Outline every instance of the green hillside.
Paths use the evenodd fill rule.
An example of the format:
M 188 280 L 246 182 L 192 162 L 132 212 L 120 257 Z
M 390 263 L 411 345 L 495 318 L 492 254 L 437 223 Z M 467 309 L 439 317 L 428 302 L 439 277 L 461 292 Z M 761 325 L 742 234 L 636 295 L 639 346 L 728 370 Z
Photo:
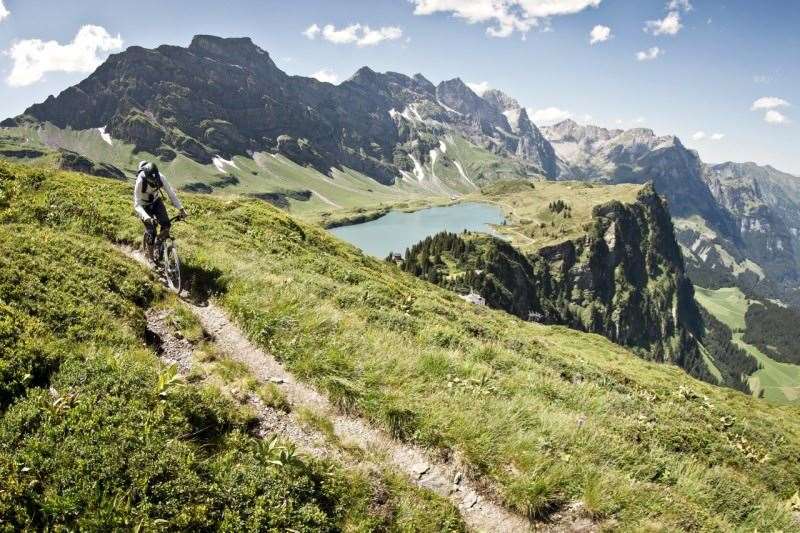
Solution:
M 645 362 L 601 337 L 523 322 L 504 313 L 468 305 L 455 295 L 403 273 L 258 200 L 184 195 L 192 219 L 175 229 L 196 290 L 208 289 L 255 342 L 272 352 L 299 377 L 325 392 L 336 404 L 407 441 L 428 447 L 463 464 L 469 473 L 497 487 L 499 499 L 514 510 L 541 518 L 577 502 L 600 526 L 625 530 L 789 530 L 797 526 L 786 503 L 800 487 L 800 412 L 796 407 L 778 406 L 694 380 L 677 368 Z M 162 398 L 158 392 L 157 363 L 142 347 L 141 312 L 159 298 L 160 291 L 108 243 L 136 243 L 142 228 L 131 212 L 129 185 L 111 180 L 0 163 L 0 219 L 5 237 L 2 268 L 3 332 L 5 381 L 12 383 L 0 426 L 3 435 L 0 462 L 3 478 L 14 480 L 13 491 L 0 492 L 0 514 L 35 512 L 39 524 L 64 521 L 78 527 L 101 523 L 122 505 L 129 523 L 160 517 L 179 527 L 206 527 L 179 516 L 182 490 L 197 490 L 205 508 L 246 521 L 260 510 L 248 508 L 295 489 L 284 514 L 269 523 L 280 529 L 296 518 L 302 529 L 349 527 L 362 530 L 371 518 L 355 482 L 314 483 L 315 466 L 275 473 L 255 454 L 262 453 L 222 401 Z M 219 412 L 219 439 L 193 442 L 191 418 L 183 409 Z M 129 436 L 124 445 L 137 460 L 120 467 L 104 446 Z M 444 524 L 447 509 L 424 500 L 411 508 Z M 80 406 L 100 406 L 87 412 L 55 406 L 48 387 Z M 79 497 L 61 491 L 76 480 L 86 487 Z M 165 491 L 141 491 L 143 477 Z M 243 469 L 244 485 L 225 465 Z M 178 396 L 210 394 L 182 388 Z M 80 450 L 80 460 L 69 461 L 68 451 Z M 124 429 L 110 432 L 109 416 Z M 236 490 L 247 489 L 247 497 L 231 499 Z M 93 428 L 104 438 L 89 439 Z M 97 298 L 80 298 L 86 289 Z
M 219 387 L 176 379 L 174 370 L 161 364 L 146 343 L 144 311 L 149 307 L 174 305 L 143 268 L 123 256 L 105 238 L 77 225 L 69 228 L 46 216 L 40 222 L 13 223 L 22 209 L 37 218 L 50 208 L 23 200 L 17 193 L 43 184 L 35 171 L 18 180 L 4 164 L 0 170 L 0 333 L 0 531 L 65 527 L 70 530 L 156 530 L 166 527 L 184 530 L 272 530 L 321 531 L 390 529 L 461 530 L 455 509 L 395 476 L 349 470 L 338 464 L 296 456 L 290 442 L 253 437 L 253 414 Z M 66 209 L 78 217 L 84 208 L 69 197 L 56 210 Z M 95 186 L 81 178 L 81 186 Z
M 157 160 L 162 171 L 177 189 L 226 196 L 236 195 L 257 197 L 269 201 L 295 215 L 329 224 L 384 212 L 390 207 L 401 209 L 416 208 L 448 202 L 451 197 L 474 192 L 479 186 L 500 179 L 537 178 L 528 174 L 524 166 L 475 145 L 458 135 L 450 134 L 439 137 L 427 133 L 431 144 L 439 147 L 435 161 L 427 160 L 421 164 L 422 182 L 413 173 L 407 173 L 393 185 L 385 185 L 357 171 L 347 168 L 332 168 L 330 177 L 309 166 L 301 166 L 283 155 L 265 152 L 233 157 L 230 161 L 220 160 L 213 164 L 201 164 L 181 154 L 169 161 L 160 160 L 155 154 L 136 150 L 134 145 L 102 135 L 98 129 L 83 130 L 61 129 L 49 123 L 0 128 L 0 155 L 17 162 L 66 168 L 60 158 L 61 151 L 73 152 L 98 165 L 108 165 L 122 175 L 133 178 L 140 160 Z
M 734 342 L 751 354 L 757 359 L 761 368 L 749 377 L 749 384 L 754 395 L 763 397 L 772 401 L 784 403 L 800 403 L 800 366 L 776 361 L 755 346 L 744 341 L 746 323 L 745 319 L 749 307 L 751 303 L 739 289 L 735 287 L 713 290 L 696 287 L 696 297 L 698 302 L 716 317 L 732 329 Z

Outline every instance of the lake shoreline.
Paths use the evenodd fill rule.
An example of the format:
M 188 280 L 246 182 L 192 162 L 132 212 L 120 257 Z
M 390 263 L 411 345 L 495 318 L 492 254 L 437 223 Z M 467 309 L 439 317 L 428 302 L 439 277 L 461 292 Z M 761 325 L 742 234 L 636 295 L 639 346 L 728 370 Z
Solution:
M 496 235 L 495 227 L 500 225 L 506 219 L 502 209 L 488 202 L 461 200 L 433 206 L 417 206 L 405 209 L 387 209 L 369 213 L 360 213 L 358 217 L 362 222 L 325 227 L 333 235 L 356 246 L 366 253 L 378 257 L 385 257 L 391 253 L 399 253 L 430 236 L 444 232 L 459 233 L 463 231 L 479 232 Z
M 336 217 L 332 217 L 327 219 L 323 218 L 318 222 L 323 228 L 327 230 L 361 224 L 379 219 L 393 212 L 406 213 L 412 213 L 428 209 L 440 207 L 450 207 L 458 204 L 467 203 L 485 203 L 489 204 L 494 202 L 478 200 L 465 196 L 454 200 L 450 199 L 441 202 L 431 201 L 427 201 L 414 205 L 410 205 L 406 202 L 401 202 L 397 204 L 369 209 L 369 210 L 361 208 L 360 211 L 352 213 L 342 213 Z

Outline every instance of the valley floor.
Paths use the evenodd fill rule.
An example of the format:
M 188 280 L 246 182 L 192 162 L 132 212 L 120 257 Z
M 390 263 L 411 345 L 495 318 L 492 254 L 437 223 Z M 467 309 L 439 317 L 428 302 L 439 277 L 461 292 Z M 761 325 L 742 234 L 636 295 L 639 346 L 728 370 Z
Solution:
M 744 331 L 746 327 L 745 316 L 750 303 L 742 292 L 737 288 L 726 288 L 711 290 L 696 286 L 696 298 L 699 303 L 717 318 L 722 321 L 732 330 L 734 342 L 757 359 L 761 368 L 749 378 L 750 388 L 754 396 L 764 398 L 770 401 L 782 403 L 797 403 L 800 398 L 800 366 L 776 361 L 769 357 L 756 347 L 743 341 Z

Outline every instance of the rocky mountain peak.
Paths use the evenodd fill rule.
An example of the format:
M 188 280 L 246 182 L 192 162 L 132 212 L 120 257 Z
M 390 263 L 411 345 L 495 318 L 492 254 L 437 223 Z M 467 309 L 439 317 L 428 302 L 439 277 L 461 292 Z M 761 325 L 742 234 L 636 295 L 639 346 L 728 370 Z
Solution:
M 414 81 L 416 81 L 420 86 L 425 87 L 426 91 L 432 94 L 435 93 L 436 87 L 433 83 L 426 78 L 426 77 L 419 73 L 418 73 L 413 76 Z
M 378 73 L 367 66 L 363 66 L 356 71 L 347 81 L 362 84 L 370 84 L 374 82 L 378 75 Z
M 710 166 L 711 171 L 719 178 L 728 179 L 733 179 L 756 176 L 760 176 L 766 174 L 772 167 L 762 167 L 753 162 L 737 163 L 731 161 Z
M 634 139 L 641 140 L 645 140 L 654 139 L 656 136 L 653 130 L 648 128 L 631 128 L 633 129 L 626 130 L 623 134 L 624 137 Z
M 548 138 L 552 141 L 579 141 L 583 139 L 585 135 L 585 128 L 570 118 L 548 127 L 543 128 L 543 131 Z
M 209 35 L 196 35 L 192 40 L 188 48 L 189 51 L 195 54 L 219 60 L 228 63 L 240 64 L 244 62 L 257 60 L 262 61 L 267 60 L 271 61 L 268 53 L 257 46 L 253 42 L 249 37 L 231 38 L 226 38 Z
M 582 125 L 571 119 L 567 119 L 552 126 L 549 126 L 542 129 L 546 137 L 552 141 L 567 142 L 574 142 L 590 144 L 608 141 L 625 133 L 625 130 L 615 129 L 611 130 L 601 127 L 593 125 Z
M 512 97 L 497 89 L 488 89 L 481 97 L 488 102 L 499 111 L 504 112 L 510 110 L 518 110 L 522 108 L 518 101 Z
M 202 164 L 210 164 L 215 156 L 228 157 L 260 151 L 279 151 L 300 164 L 310 165 L 327 174 L 333 166 L 345 165 L 390 184 L 400 173 L 395 156 L 399 145 L 412 145 L 419 128 L 425 129 L 427 117 L 435 117 L 437 128 L 445 127 L 478 145 L 509 156 L 554 178 L 558 174 L 555 153 L 516 100 L 498 91 L 491 94 L 494 104 L 478 96 L 459 77 L 435 85 L 419 73 L 412 77 L 396 72 L 379 73 L 366 66 L 359 69 L 347 82 L 334 86 L 301 76 L 288 76 L 273 63 L 268 54 L 249 39 L 196 35 L 188 47 L 166 45 L 153 49 L 134 47 L 113 56 L 81 83 L 28 109 L 24 115 L 6 122 L 48 121 L 61 128 L 86 129 L 102 127 L 113 137 L 133 144 L 136 150 L 151 152 L 168 161 L 181 154 Z M 407 110 L 414 127 L 398 127 L 391 110 L 400 115 Z M 424 162 L 425 152 L 417 156 Z
M 443 81 L 436 87 L 436 95 L 441 103 L 457 112 L 464 114 L 483 115 L 487 109 L 491 108 L 489 104 L 472 91 L 460 78 L 455 78 L 450 80 Z

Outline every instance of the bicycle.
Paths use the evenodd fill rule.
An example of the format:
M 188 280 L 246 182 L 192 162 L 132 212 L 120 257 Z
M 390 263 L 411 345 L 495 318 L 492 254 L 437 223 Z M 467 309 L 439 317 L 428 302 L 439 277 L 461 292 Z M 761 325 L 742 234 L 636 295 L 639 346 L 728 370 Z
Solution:
M 158 235 L 154 239 L 155 242 L 148 245 L 148 240 L 147 233 L 145 233 L 144 241 L 145 252 L 149 259 L 153 261 L 156 270 L 163 274 L 169 288 L 178 293 L 181 291 L 181 269 L 180 262 L 174 238 L 171 233 L 164 239 L 161 238 L 161 230 Z M 183 221 L 183 217 L 179 215 L 170 219 L 170 223 Z M 157 246 L 156 250 L 152 250 L 152 246 Z

